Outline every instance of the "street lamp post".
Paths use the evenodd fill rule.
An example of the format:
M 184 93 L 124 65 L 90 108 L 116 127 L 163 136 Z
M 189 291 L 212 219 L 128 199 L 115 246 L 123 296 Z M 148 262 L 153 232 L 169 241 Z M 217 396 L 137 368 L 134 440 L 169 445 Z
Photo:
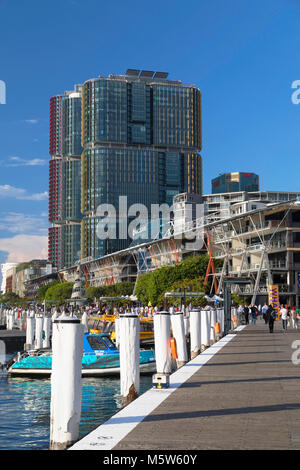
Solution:
M 186 300 L 186 288 L 189 291 L 191 291 L 191 287 L 189 284 L 187 287 L 183 287 L 183 297 L 184 306 L 185 308 Z M 177 290 L 179 293 L 182 292 L 182 289 L 180 288 L 177 289 Z M 182 297 L 180 297 L 181 301 L 180 299 L 181 305 L 181 312 L 182 310 Z

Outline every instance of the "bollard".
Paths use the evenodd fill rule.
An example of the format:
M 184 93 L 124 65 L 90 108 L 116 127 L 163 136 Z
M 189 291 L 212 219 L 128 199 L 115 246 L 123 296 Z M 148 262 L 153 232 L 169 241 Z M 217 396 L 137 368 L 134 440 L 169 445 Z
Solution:
M 14 315 L 13 311 L 10 310 L 7 317 L 7 330 L 11 330 L 13 329 Z
M 55 319 L 59 318 L 59 315 L 57 311 L 55 310 L 51 318 L 52 322 L 53 323 Z
M 183 316 L 183 312 L 179 312 L 170 316 L 171 320 L 173 335 L 176 341 L 177 358 L 176 360 L 177 368 L 182 367 L 188 360 L 185 332 Z
M 43 345 L 43 340 L 42 336 L 43 328 L 43 321 L 44 319 L 42 315 L 36 314 L 35 317 L 35 335 L 34 348 L 37 349 L 41 349 Z
M 26 324 L 26 342 L 24 346 L 24 350 L 26 351 L 27 350 L 33 349 L 34 344 L 35 324 L 35 317 L 30 315 L 28 311 L 27 313 Z
M 191 355 L 191 359 L 195 358 L 196 356 L 200 354 L 201 350 L 201 310 L 196 308 L 190 311 L 190 341 Z
M 209 347 L 210 345 L 210 310 L 202 310 L 201 313 L 201 351 L 203 351 Z
M 84 333 L 87 333 L 89 331 L 88 324 L 88 316 L 86 312 L 84 312 L 81 319 L 81 323 L 83 324 L 84 328 Z
M 220 335 L 221 337 L 224 333 L 224 309 L 217 309 L 217 321 L 220 325 Z
M 185 336 L 187 337 L 189 334 L 189 317 L 184 317 L 184 324 Z
M 120 317 L 116 317 L 115 320 L 115 343 L 117 348 L 119 348 L 120 344 L 120 336 L 119 321 Z
M 81 411 L 82 361 L 84 336 L 84 328 L 79 319 L 63 315 L 53 321 L 52 352 L 51 396 L 50 415 L 50 450 L 64 450 L 78 440 Z
M 217 320 L 216 311 L 217 310 L 211 310 L 210 327 L 210 343 L 211 345 L 215 343 L 216 341 L 216 335 L 215 324 Z
M 120 346 L 120 384 L 122 400 L 122 406 L 125 406 L 138 397 L 140 386 L 140 372 L 139 363 L 140 341 L 140 320 L 138 316 L 134 314 L 124 314 L 119 318 Z
M 235 308 L 231 309 L 231 313 L 232 327 L 233 329 L 237 328 L 238 324 L 237 314 L 237 310 L 238 309 Z
M 42 339 L 43 337 L 42 346 L 44 348 L 50 348 L 50 336 L 51 318 L 49 317 L 44 317 L 43 324 L 43 330 Z
M 154 314 L 154 332 L 155 352 L 156 366 L 157 374 L 170 374 L 172 369 L 171 358 L 171 354 L 170 341 L 171 337 L 170 332 L 170 316 L 169 312 L 158 312 Z

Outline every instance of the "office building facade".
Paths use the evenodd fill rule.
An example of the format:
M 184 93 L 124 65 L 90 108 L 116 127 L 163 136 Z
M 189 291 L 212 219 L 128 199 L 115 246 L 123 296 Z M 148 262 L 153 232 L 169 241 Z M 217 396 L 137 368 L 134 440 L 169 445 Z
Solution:
M 119 208 L 120 197 L 126 197 L 126 207 L 130 208 L 135 204 L 143 204 L 151 212 L 151 204 L 167 204 L 171 207 L 176 194 L 186 192 L 202 194 L 201 123 L 201 93 L 196 87 L 168 80 L 168 73 L 144 71 L 130 69 L 123 75 L 111 75 L 89 80 L 82 85 L 77 85 L 74 91 L 53 97 L 50 101 L 50 139 L 49 150 L 51 157 L 49 169 L 49 219 L 52 225 L 49 231 L 49 261 L 59 268 L 72 266 L 79 259 L 98 258 L 115 251 L 128 247 L 132 240 L 128 237 L 127 227 L 136 216 L 130 215 L 125 222 Z M 116 208 L 116 237 L 101 238 L 98 231 L 102 218 L 98 208 L 106 204 Z
M 201 146 L 201 95 L 199 90 L 193 86 L 184 85 L 180 82 L 167 80 L 167 73 L 134 70 L 127 70 L 126 75 L 111 75 L 86 81 L 82 88 L 82 143 L 83 151 L 81 163 L 81 210 L 83 215 L 81 237 L 81 257 L 97 258 L 109 253 L 126 248 L 130 243 L 131 239 L 118 237 L 119 228 L 122 222 L 119 205 L 119 196 L 127 196 L 127 208 L 137 203 L 142 204 L 150 210 L 151 204 L 172 204 L 174 195 L 184 192 L 202 193 L 202 163 L 200 154 Z M 100 219 L 97 215 L 97 208 L 103 204 L 109 204 L 116 208 L 116 219 L 117 238 L 100 239 L 97 230 Z
M 53 97 L 50 101 L 50 126 L 49 151 L 51 158 L 49 165 L 49 220 L 51 224 L 48 235 L 48 260 L 59 269 L 73 264 L 80 258 L 81 208 L 81 154 L 82 150 L 81 143 L 81 85 L 76 85 L 74 91 L 68 91 L 64 94 Z
M 235 192 L 245 191 L 249 192 L 254 191 L 259 191 L 259 176 L 254 173 L 244 172 L 232 172 L 220 175 L 212 180 L 212 193 L 214 194 L 218 193 Z

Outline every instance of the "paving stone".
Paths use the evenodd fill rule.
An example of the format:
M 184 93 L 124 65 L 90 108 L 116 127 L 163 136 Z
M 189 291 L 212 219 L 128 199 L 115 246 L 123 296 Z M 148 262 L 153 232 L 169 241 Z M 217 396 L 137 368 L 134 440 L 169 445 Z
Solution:
M 300 339 L 300 331 L 288 329 L 287 333 L 283 332 L 279 323 L 275 325 L 275 331 L 272 336 L 264 322 L 259 322 L 255 325 L 250 325 L 240 332 L 202 367 L 181 387 L 175 391 L 116 446 L 117 450 L 132 449 L 157 450 L 248 449 L 300 449 L 300 366 L 292 364 L 293 342 Z

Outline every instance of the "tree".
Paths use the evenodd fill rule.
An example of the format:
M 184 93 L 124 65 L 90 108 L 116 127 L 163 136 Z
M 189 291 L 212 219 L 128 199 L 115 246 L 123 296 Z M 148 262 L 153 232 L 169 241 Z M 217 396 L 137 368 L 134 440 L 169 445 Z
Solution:
M 0 303 L 5 303 L 9 304 L 23 300 L 15 293 L 13 292 L 7 292 L 0 296 Z
M 190 282 L 194 279 L 202 279 L 204 289 L 204 279 L 209 259 L 208 255 L 198 255 L 185 259 L 176 265 L 163 267 L 149 273 L 144 274 L 138 278 L 136 290 L 136 294 L 139 300 L 143 303 L 148 303 L 149 301 L 154 305 L 162 302 L 163 298 L 165 292 L 170 291 L 173 285 L 178 282 L 178 288 L 184 284 L 182 283 Z M 209 287 L 209 284 L 205 286 L 205 293 Z
M 47 290 L 51 287 L 55 285 L 60 283 L 60 281 L 58 280 L 53 280 L 53 281 L 40 287 L 37 294 L 37 299 L 41 301 L 43 301 L 45 298 Z
M 45 299 L 48 300 L 56 301 L 61 305 L 66 303 L 71 297 L 73 286 L 74 284 L 71 282 L 65 282 L 63 283 L 56 283 L 47 289 L 45 296 Z

